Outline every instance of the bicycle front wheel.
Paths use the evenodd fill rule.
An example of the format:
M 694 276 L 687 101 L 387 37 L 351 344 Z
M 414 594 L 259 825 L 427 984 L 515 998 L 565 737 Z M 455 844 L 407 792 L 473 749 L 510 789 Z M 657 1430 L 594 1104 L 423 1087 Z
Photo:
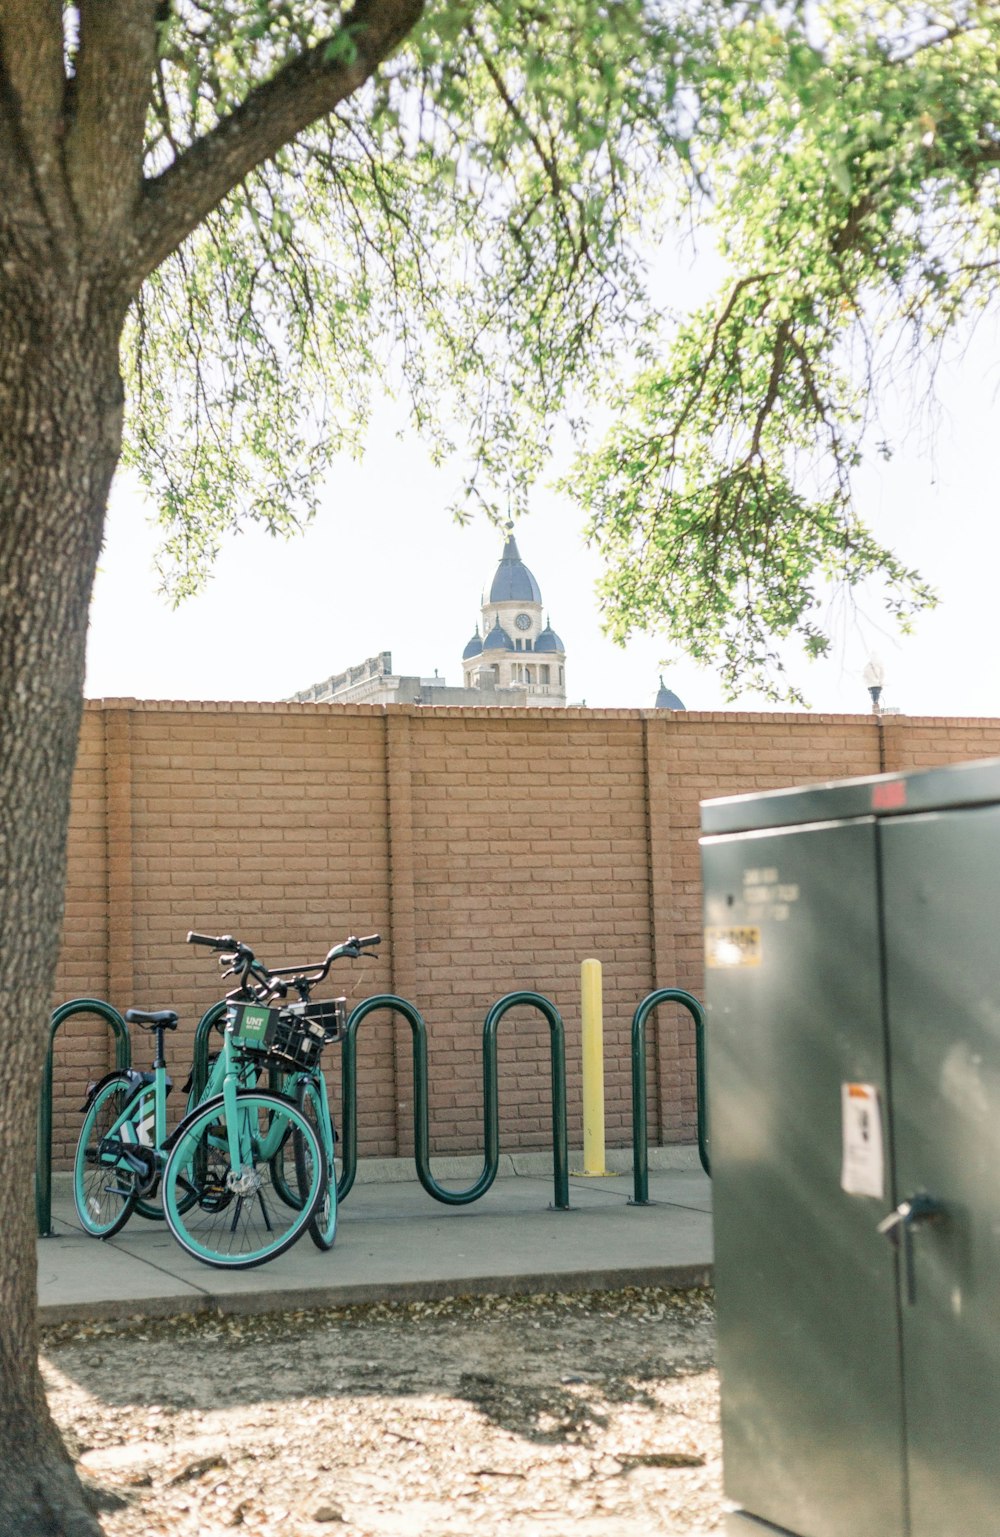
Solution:
M 338 1212 L 337 1180 L 332 1141 L 332 1127 L 328 1106 L 324 1106 L 325 1087 L 312 1078 L 299 1080 L 295 1101 L 303 1114 L 308 1118 L 324 1148 L 327 1165 L 327 1176 L 323 1193 L 309 1225 L 310 1237 L 319 1250 L 328 1251 L 335 1241 Z M 309 1144 L 296 1132 L 293 1141 L 297 1185 L 300 1192 L 310 1189 L 312 1177 L 311 1158 Z
M 252 1268 L 288 1250 L 304 1232 L 323 1197 L 326 1180 L 326 1160 L 322 1145 L 310 1120 L 286 1098 L 263 1090 L 238 1091 L 235 1139 L 240 1151 L 234 1164 L 225 1107 L 221 1099 L 211 1102 L 183 1128 L 168 1157 L 161 1188 L 166 1221 L 181 1247 L 204 1263 L 227 1269 Z M 301 1205 L 291 1208 L 283 1201 L 274 1177 L 292 1151 L 293 1138 L 304 1141 L 312 1171 L 306 1188 L 300 1187 Z

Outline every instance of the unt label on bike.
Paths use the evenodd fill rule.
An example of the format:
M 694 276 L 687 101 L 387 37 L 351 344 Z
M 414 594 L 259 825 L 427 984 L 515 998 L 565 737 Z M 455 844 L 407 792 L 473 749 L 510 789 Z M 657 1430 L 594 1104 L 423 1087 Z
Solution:
M 237 1032 L 240 1039 L 250 1045 L 266 1044 L 271 1013 L 267 1008 L 248 1006 L 243 1008 L 241 1018 L 238 1023 Z

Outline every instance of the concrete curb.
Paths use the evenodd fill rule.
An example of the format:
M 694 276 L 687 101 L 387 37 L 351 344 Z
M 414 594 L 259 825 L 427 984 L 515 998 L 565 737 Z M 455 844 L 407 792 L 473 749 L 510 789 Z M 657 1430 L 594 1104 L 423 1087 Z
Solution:
M 684 1264 L 651 1268 L 605 1268 L 573 1273 L 549 1272 L 335 1286 L 319 1289 L 268 1289 L 250 1293 L 222 1294 L 205 1293 L 201 1298 L 167 1297 L 129 1300 L 123 1313 L 121 1301 L 41 1305 L 38 1314 L 41 1327 L 78 1322 L 140 1322 L 147 1320 L 203 1316 L 253 1316 L 363 1305 L 497 1296 L 568 1295 L 590 1292 L 618 1292 L 631 1288 L 669 1288 L 684 1291 L 713 1285 L 712 1265 Z

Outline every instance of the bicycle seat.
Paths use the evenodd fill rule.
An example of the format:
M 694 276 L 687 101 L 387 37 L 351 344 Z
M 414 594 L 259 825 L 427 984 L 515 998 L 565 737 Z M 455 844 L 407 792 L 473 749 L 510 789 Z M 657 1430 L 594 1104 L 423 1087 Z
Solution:
M 177 1027 L 179 1018 L 178 1014 L 172 1010 L 150 1011 L 145 1011 L 137 1009 L 128 1009 L 125 1014 L 125 1019 L 128 1023 L 145 1026 L 151 1029 L 160 1028 L 172 1030 Z

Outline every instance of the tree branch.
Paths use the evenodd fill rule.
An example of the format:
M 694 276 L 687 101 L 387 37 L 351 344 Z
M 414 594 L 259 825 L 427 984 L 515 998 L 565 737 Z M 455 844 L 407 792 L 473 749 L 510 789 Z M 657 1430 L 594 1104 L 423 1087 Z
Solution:
M 945 27 L 943 23 L 939 23 L 943 30 L 914 44 L 908 51 L 887 56 L 885 62 L 891 66 L 906 65 L 923 52 L 940 47 L 944 44 L 957 38 L 969 35 L 974 32 L 987 30 L 987 23 L 983 21 L 976 21 L 971 19 Z
M 0 228 L 11 223 L 20 210 L 26 207 L 33 208 L 38 219 L 37 201 L 28 171 L 28 158 L 21 133 L 17 108 L 17 99 L 6 72 L 2 36 L 0 36 Z
M 88 236 L 101 232 L 120 254 L 123 227 L 132 211 L 141 176 L 144 126 L 152 89 L 156 59 L 156 0 L 79 0 L 80 45 L 77 60 L 73 109 L 66 141 L 67 174 L 79 226 Z
M 765 395 L 755 416 L 750 449 L 746 457 L 747 464 L 760 457 L 762 434 L 768 418 L 778 400 L 784 371 L 786 348 L 789 341 L 795 344 L 789 320 L 781 320 L 776 329 L 771 369 Z
M 1000 165 L 1000 139 L 996 138 L 991 139 L 981 138 L 973 149 L 969 149 L 960 159 L 963 169 L 967 170 L 973 177 L 981 170 L 986 170 L 994 166 Z
M 767 280 L 774 275 L 771 271 L 744 275 L 733 286 L 722 314 L 716 319 L 712 329 L 711 342 L 703 364 L 699 370 L 699 378 L 671 429 L 672 457 L 676 457 L 678 439 L 689 416 L 703 396 L 705 383 L 715 360 L 725 328 L 743 291 L 749 287 Z
M 355 92 L 406 37 L 422 14 L 424 0 L 358 0 L 337 32 L 284 66 L 268 81 L 253 90 L 244 102 L 155 179 L 145 184 L 135 222 L 134 270 L 130 275 L 137 287 L 202 221 L 248 173 Z
M 5 192 L 9 189 L 31 223 L 42 219 L 54 235 L 64 230 L 69 213 L 61 158 L 66 83 L 63 62 L 64 41 L 61 0 L 0 0 L 0 174 Z M 0 209 L 3 221 L 13 223 L 11 207 Z

